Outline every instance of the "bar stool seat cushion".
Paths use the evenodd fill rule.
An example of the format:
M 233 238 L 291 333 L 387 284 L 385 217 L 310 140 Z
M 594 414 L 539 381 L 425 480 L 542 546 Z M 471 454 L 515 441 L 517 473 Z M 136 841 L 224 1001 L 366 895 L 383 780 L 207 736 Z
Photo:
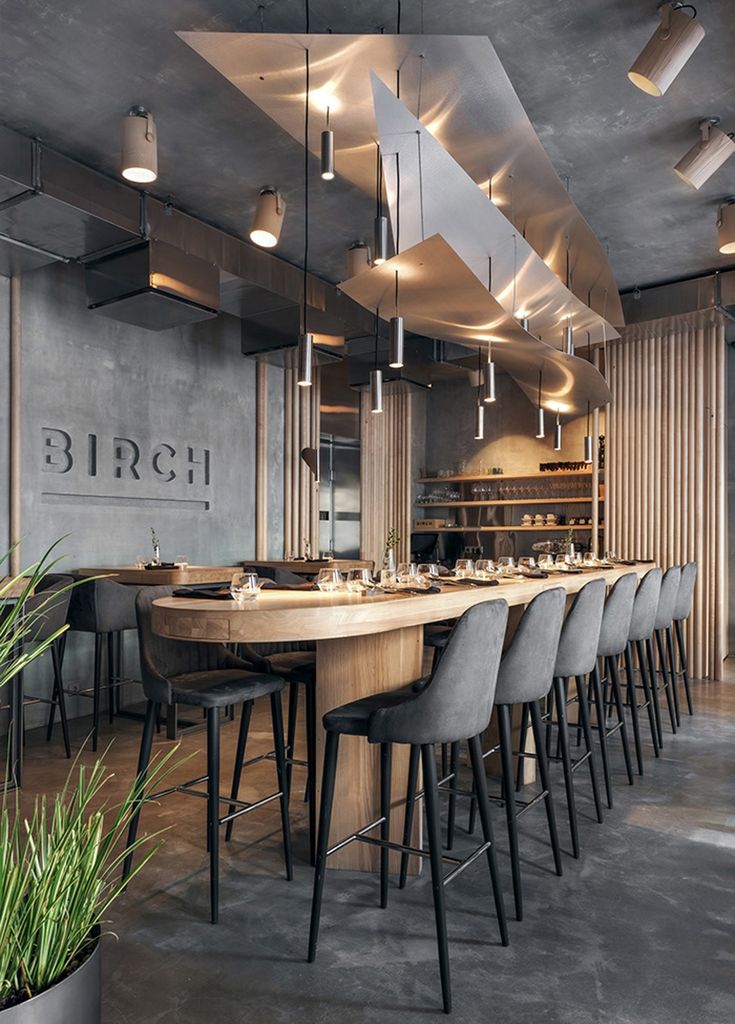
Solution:
M 313 683 L 316 676 L 316 653 L 302 650 L 280 652 L 264 658 L 268 671 L 282 677 L 288 681 L 296 681 L 304 683 Z
M 343 735 L 368 736 L 373 718 L 378 712 L 388 708 L 392 708 L 415 699 L 428 681 L 428 677 L 396 690 L 373 694 L 329 711 L 323 717 L 324 729 Z
M 251 700 L 281 690 L 285 682 L 281 677 L 271 674 L 258 674 L 236 669 L 221 669 L 186 673 L 169 678 L 173 702 L 207 708 L 228 706 Z

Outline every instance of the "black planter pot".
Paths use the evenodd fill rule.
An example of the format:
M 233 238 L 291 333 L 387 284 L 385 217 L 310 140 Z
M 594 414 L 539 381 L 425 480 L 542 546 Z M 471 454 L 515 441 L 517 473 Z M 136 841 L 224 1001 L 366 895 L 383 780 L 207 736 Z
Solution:
M 91 954 L 78 969 L 53 986 L 29 1000 L 0 1012 L 0 1024 L 101 1024 L 101 954 L 99 936 Z

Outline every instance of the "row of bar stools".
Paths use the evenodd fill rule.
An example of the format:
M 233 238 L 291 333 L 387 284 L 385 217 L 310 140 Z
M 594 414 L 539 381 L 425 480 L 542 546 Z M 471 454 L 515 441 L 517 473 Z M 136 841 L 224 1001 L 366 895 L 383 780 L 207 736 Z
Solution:
M 153 633 L 151 623 L 153 601 L 173 594 L 173 587 L 144 587 L 136 597 L 142 678 L 147 704 L 138 764 L 138 786 L 142 788 L 147 778 L 157 715 L 160 707 L 178 703 L 205 709 L 207 730 L 207 774 L 147 796 L 148 801 L 175 793 L 200 796 L 207 795 L 207 844 L 210 866 L 210 910 L 212 923 L 217 923 L 219 902 L 219 829 L 236 818 L 275 800 L 280 802 L 284 857 L 287 879 L 292 879 L 292 863 L 281 695 L 286 680 L 273 674 L 252 672 L 247 664 L 219 644 L 169 640 Z M 253 701 L 262 696 L 270 696 L 278 791 L 251 803 L 220 794 L 220 710 L 242 704 L 236 773 L 242 763 Z M 128 848 L 135 843 L 142 801 L 139 801 L 130 822 Z M 127 880 L 132 869 L 133 857 L 132 851 L 124 861 L 123 878 Z M 228 813 L 221 817 L 219 804 L 228 803 Z M 206 782 L 206 795 L 194 787 Z
M 380 906 L 387 906 L 389 855 L 390 849 L 426 857 L 426 852 L 390 841 L 391 784 L 390 777 L 392 743 L 420 747 L 424 784 L 422 796 L 425 804 L 443 1005 L 445 1013 L 451 1012 L 451 989 L 445 905 L 445 885 L 484 853 L 487 858 L 502 944 L 508 945 L 507 927 L 495 851 L 480 736 L 489 724 L 509 609 L 504 600 L 491 600 L 472 607 L 458 620 L 442 656 L 428 680 L 394 691 L 376 694 L 328 712 L 323 718 L 326 740 L 308 956 L 310 963 L 316 958 L 327 857 L 350 842 L 361 841 L 380 847 Z M 443 856 L 440 825 L 438 782 L 436 768 L 436 744 L 451 744 L 468 741 L 484 842 L 463 861 Z M 380 815 L 375 821 L 330 845 L 330 826 L 341 735 L 360 736 L 381 747 Z M 441 861 L 450 860 L 454 866 L 445 877 Z M 380 839 L 368 834 L 379 827 Z

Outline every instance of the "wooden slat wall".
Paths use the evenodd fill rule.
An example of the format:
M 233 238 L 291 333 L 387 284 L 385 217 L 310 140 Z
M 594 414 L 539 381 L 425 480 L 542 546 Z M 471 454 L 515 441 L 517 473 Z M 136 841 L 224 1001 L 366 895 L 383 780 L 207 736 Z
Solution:
M 306 447 L 320 448 L 320 374 L 318 365 L 314 367 L 312 387 L 300 388 L 296 382 L 296 371 L 293 365 L 286 365 L 284 372 L 284 555 L 304 556 L 304 539 L 310 540 L 312 556 L 318 555 L 319 537 L 319 489 L 309 469 L 300 456 L 301 450 Z
M 383 394 L 384 411 L 380 415 L 370 412 L 370 396 L 366 392 L 361 395 L 360 420 L 361 454 L 361 557 L 373 560 L 378 571 L 381 565 L 388 530 L 394 527 L 401 539 L 397 552 L 398 562 L 408 560 L 410 548 L 412 493 L 411 469 L 413 396 L 409 391 Z
M 687 318 L 674 318 L 628 328 L 621 339 L 608 345 L 608 379 L 614 400 L 607 413 L 606 504 L 606 548 L 620 555 L 654 558 L 663 567 L 697 560 L 699 569 L 693 612 L 686 630 L 692 676 L 720 679 L 727 650 L 727 472 L 725 442 L 726 432 L 726 381 L 724 325 L 716 314 L 704 313 Z

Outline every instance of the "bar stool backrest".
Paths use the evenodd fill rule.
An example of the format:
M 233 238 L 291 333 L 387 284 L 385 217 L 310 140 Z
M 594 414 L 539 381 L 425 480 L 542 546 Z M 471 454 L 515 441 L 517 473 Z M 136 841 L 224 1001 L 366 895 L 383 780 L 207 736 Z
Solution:
M 672 625 L 681 577 L 681 566 L 674 566 L 667 569 L 663 576 L 654 627 L 656 630 L 665 629 Z
M 499 671 L 495 699 L 495 704 L 513 704 L 541 700 L 550 690 L 566 602 L 566 591 L 561 587 L 555 587 L 539 593 L 525 609 L 511 642 L 503 655 Z
M 596 662 L 605 599 L 606 585 L 604 579 L 596 579 L 587 583 L 577 594 L 571 607 L 566 616 L 561 633 L 554 671 L 554 676 L 561 677 L 583 676 L 592 671 Z
M 681 569 L 681 576 L 673 616 L 674 620 L 680 621 L 688 618 L 691 612 L 693 600 L 693 596 L 698 570 L 698 562 L 687 562 Z
M 662 573 L 661 568 L 656 567 L 649 570 L 640 582 L 637 589 L 634 604 L 629 636 L 629 641 L 634 642 L 646 640 L 653 634 L 661 587 Z
M 135 605 L 135 599 L 139 588 L 122 584 L 110 579 L 97 579 L 73 588 L 69 614 L 70 628 L 79 631 L 95 633 L 107 633 L 137 628 Z
M 613 657 L 620 654 L 625 650 L 629 637 L 638 580 L 636 573 L 628 573 L 618 579 L 609 592 L 604 607 L 598 647 L 598 657 Z
M 142 681 L 146 697 L 155 703 L 170 704 L 172 689 L 169 679 L 188 673 L 212 671 L 233 666 L 237 661 L 221 644 L 199 643 L 189 641 L 171 640 L 152 633 L 152 605 L 155 600 L 171 596 L 174 588 L 162 586 L 142 586 L 136 598 L 136 605 Z
M 74 583 L 73 577 L 59 574 L 47 574 L 40 582 L 35 592 L 25 603 L 26 613 L 33 613 L 37 616 L 32 633 L 27 639 L 31 642 L 42 642 L 47 640 L 66 624 L 72 590 L 67 589 Z
M 393 742 L 413 744 L 452 743 L 477 736 L 487 727 L 491 716 L 498 672 L 508 616 L 508 605 L 504 599 L 484 601 L 467 610 L 455 624 L 443 654 L 427 683 L 414 699 L 381 708 L 374 713 L 369 724 L 368 736 L 369 742 Z

